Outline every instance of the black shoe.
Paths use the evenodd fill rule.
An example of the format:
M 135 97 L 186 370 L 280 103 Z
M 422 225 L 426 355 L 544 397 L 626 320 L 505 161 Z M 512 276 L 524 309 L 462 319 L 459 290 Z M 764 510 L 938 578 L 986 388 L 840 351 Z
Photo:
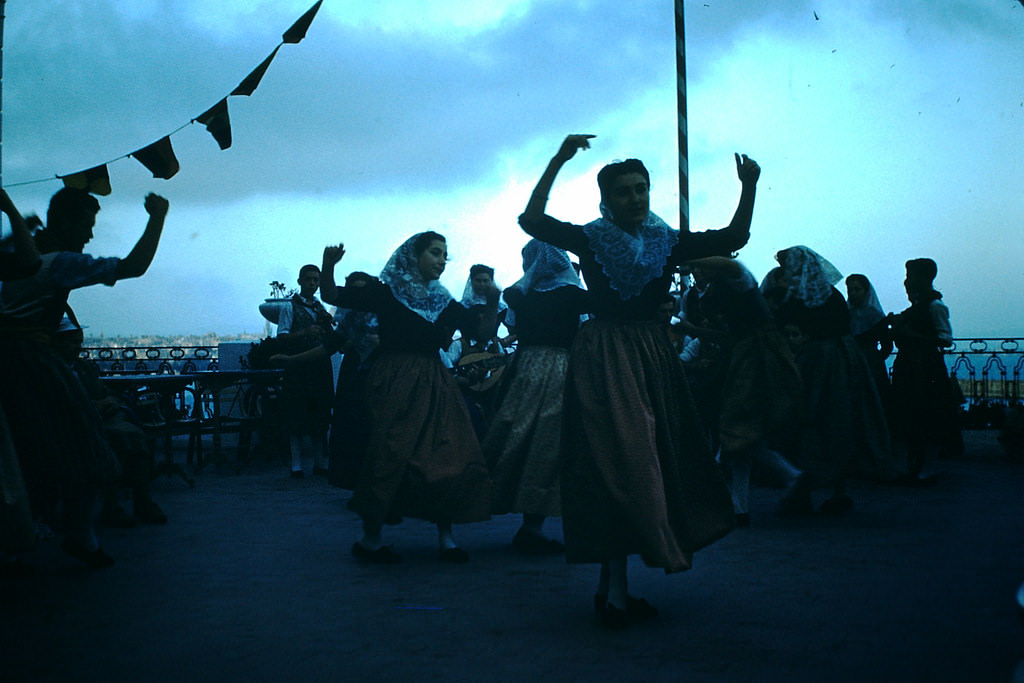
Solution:
M 69 537 L 65 537 L 60 546 L 62 551 L 86 564 L 91 568 L 106 568 L 114 565 L 114 560 L 99 547 L 95 550 L 89 550 Z
M 735 516 L 735 526 L 738 528 L 749 528 L 751 524 L 751 519 L 749 513 L 736 513 Z
M 514 549 L 520 553 L 526 555 L 556 555 L 563 554 L 565 549 L 562 543 L 554 539 L 547 538 L 537 533 L 527 531 L 520 529 L 515 535 L 512 542 Z
M 637 620 L 646 620 L 656 618 L 660 612 L 645 599 L 627 595 L 626 606 L 625 612 L 628 616 Z M 606 608 L 610 606 L 607 601 L 607 595 L 599 593 L 595 593 L 594 598 L 594 603 L 595 611 L 599 618 L 603 618 Z
M 292 470 L 290 474 L 292 479 L 304 479 L 304 470 Z
M 352 554 L 357 558 L 377 564 L 396 564 L 402 561 L 401 556 L 392 549 L 391 546 L 384 546 L 372 551 L 366 548 L 357 541 L 352 547 Z
M 328 468 L 324 467 L 314 466 L 313 471 L 313 476 L 328 476 Z
M 459 564 L 466 564 L 469 560 L 468 552 L 458 547 L 453 547 L 451 548 L 444 548 L 439 550 L 439 561 Z
M 627 596 L 627 601 L 626 612 L 629 617 L 639 620 L 655 619 L 659 613 L 657 608 L 652 605 L 644 598 L 635 598 L 631 596 Z

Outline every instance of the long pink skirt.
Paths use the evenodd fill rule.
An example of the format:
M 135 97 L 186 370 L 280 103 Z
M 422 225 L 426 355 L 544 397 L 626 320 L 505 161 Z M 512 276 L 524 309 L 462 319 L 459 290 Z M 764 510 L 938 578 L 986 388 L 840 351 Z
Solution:
M 597 321 L 587 322 L 577 336 L 572 350 L 567 387 L 562 479 L 563 522 L 568 562 L 596 562 L 637 553 L 648 566 L 665 568 L 666 573 L 690 568 L 693 552 L 728 534 L 735 522 L 727 485 L 706 441 L 679 359 L 674 353 L 664 329 L 655 323 Z

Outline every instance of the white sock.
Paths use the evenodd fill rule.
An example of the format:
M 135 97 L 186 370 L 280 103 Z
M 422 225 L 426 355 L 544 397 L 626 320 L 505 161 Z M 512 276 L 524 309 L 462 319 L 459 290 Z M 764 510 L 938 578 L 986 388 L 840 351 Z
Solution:
M 622 610 L 626 610 L 628 593 L 627 586 L 627 575 L 626 568 L 628 559 L 624 556 L 608 561 L 609 577 L 608 603 Z

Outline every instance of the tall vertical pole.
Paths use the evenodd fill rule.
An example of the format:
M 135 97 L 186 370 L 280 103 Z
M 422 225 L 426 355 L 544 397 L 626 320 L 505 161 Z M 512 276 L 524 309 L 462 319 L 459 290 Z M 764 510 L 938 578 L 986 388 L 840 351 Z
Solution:
M 3 35 L 5 12 L 4 14 L 5 4 L 5 0 L 0 0 L 0 187 L 2 187 L 2 147 L 3 115 L 2 97 L 3 75 Z
M 683 0 L 675 0 L 676 67 L 677 75 L 677 103 L 679 174 L 679 205 L 680 217 L 679 230 L 685 232 L 689 232 L 688 150 L 687 129 L 686 70 L 684 17 Z

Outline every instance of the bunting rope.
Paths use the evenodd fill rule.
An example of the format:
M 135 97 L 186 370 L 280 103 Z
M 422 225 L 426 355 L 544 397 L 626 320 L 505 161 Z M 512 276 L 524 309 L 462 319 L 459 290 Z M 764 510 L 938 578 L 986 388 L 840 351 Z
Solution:
M 282 40 L 265 59 L 242 80 L 230 93 L 204 112 L 147 146 L 85 170 L 63 175 L 16 183 L 6 186 L 14 187 L 50 181 L 57 179 L 62 180 L 65 186 L 85 190 L 105 197 L 112 191 L 106 166 L 132 156 L 150 171 L 154 178 L 170 179 L 181 169 L 171 145 L 170 137 L 194 123 L 203 124 L 222 150 L 229 149 L 232 141 L 227 99 L 232 96 L 250 96 L 255 91 L 281 46 L 285 44 L 297 44 L 304 38 L 323 0 L 319 0 L 282 34 Z
M 688 153 L 687 122 L 686 77 L 685 37 L 683 0 L 675 0 L 676 67 L 677 73 L 677 103 L 679 174 L 679 209 L 680 215 L 679 230 L 684 233 L 689 231 Z

